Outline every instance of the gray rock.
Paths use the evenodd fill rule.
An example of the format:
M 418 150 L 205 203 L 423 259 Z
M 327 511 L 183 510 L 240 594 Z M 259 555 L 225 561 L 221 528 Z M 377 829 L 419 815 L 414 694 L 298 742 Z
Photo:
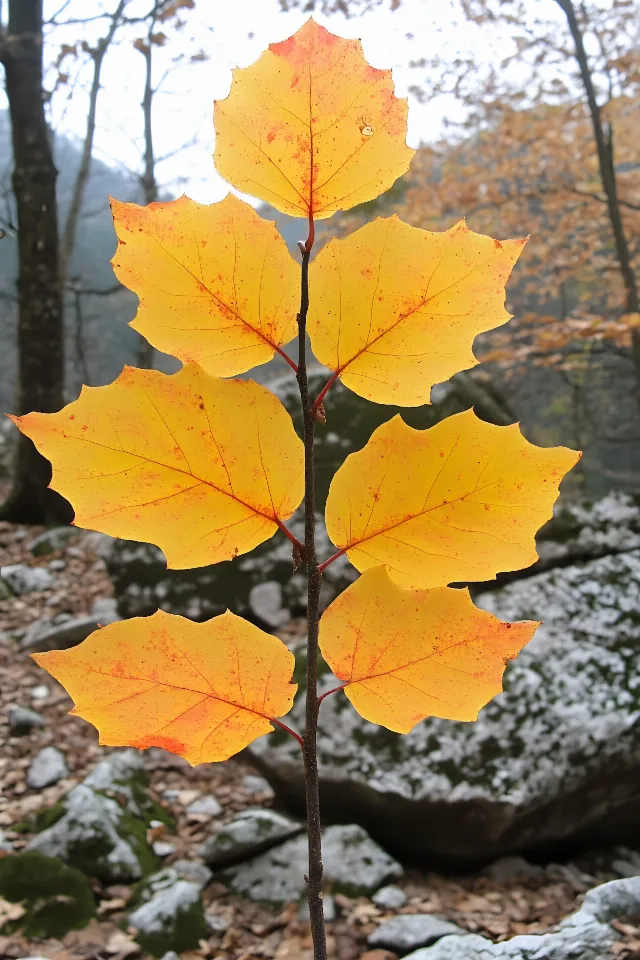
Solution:
M 402 874 L 402 867 L 373 841 L 361 827 L 354 825 L 329 826 L 323 833 L 323 853 L 324 875 L 332 890 L 353 895 L 370 894 L 385 882 Z M 299 836 L 253 859 L 231 868 L 227 873 L 227 879 L 233 891 L 257 901 L 280 903 L 298 900 L 306 888 L 304 876 L 308 868 L 307 836 Z
M 270 784 L 264 777 L 251 774 L 247 774 L 243 779 L 242 784 L 245 790 L 251 795 L 260 795 L 264 794 L 271 798 L 274 794 Z
M 579 911 L 562 922 L 556 932 L 543 935 L 522 935 L 496 945 L 477 935 L 447 936 L 431 947 L 421 949 L 409 954 L 405 960 L 602 960 L 611 955 L 611 948 L 621 936 L 609 923 L 614 919 L 637 915 L 640 911 L 640 877 L 638 878 L 613 881 L 595 888 L 587 894 Z
M 27 544 L 27 549 L 35 556 L 43 556 L 65 548 L 72 538 L 76 538 L 82 533 L 79 529 L 72 526 L 61 526 L 48 529 L 44 531 Z
M 12 843 L 7 838 L 2 830 L 0 830 L 0 850 L 7 853 L 11 853 L 14 851 L 14 847 Z
M 157 840 L 152 842 L 152 849 L 154 854 L 161 859 L 163 859 L 171 855 L 175 852 L 175 846 L 167 841 Z
M 59 650 L 71 648 L 79 644 L 98 628 L 99 624 L 95 616 L 74 618 L 57 623 L 51 620 L 43 620 L 35 621 L 26 631 L 21 641 L 21 648 L 30 653 L 51 650 Z
M 40 714 L 33 710 L 16 705 L 12 705 L 9 709 L 8 718 L 9 731 L 12 736 L 22 736 L 27 734 L 36 728 L 42 728 L 45 724 L 45 720 Z
M 212 818 L 220 815 L 223 811 L 222 807 L 213 795 L 205 795 L 192 802 L 187 808 L 187 815 L 191 814 L 204 815 Z
M 170 885 L 160 889 L 146 902 L 140 906 L 129 915 L 128 923 L 137 929 L 136 939 L 144 949 L 156 956 L 161 955 L 167 947 L 179 953 L 197 947 L 199 940 L 208 936 L 208 929 L 204 918 L 200 885 L 186 880 L 178 879 Z
M 384 909 L 399 909 L 406 905 L 407 901 L 407 896 L 401 888 L 395 885 L 388 885 L 383 887 L 374 893 L 372 897 L 373 903 Z
M 92 605 L 91 614 L 101 626 L 105 626 L 120 619 L 117 608 L 117 602 L 113 597 L 97 598 Z
M 55 747 L 50 746 L 41 749 L 31 762 L 27 772 L 26 779 L 27 785 L 32 789 L 38 790 L 54 784 L 68 775 L 69 772 L 64 755 Z
M 178 859 L 172 864 L 172 868 L 180 878 L 199 883 L 201 887 L 205 887 L 209 882 L 213 874 L 205 865 L 196 861 L 191 861 L 183 859 Z
M 65 560 L 60 558 L 49 561 L 48 568 L 52 573 L 60 572 L 66 568 L 67 564 Z
M 174 951 L 168 951 L 162 955 L 161 960 L 180 960 L 179 955 Z
M 45 684 L 40 684 L 30 689 L 30 694 L 33 700 L 38 701 L 46 701 L 49 697 L 51 692 L 49 687 Z
M 198 854 L 215 870 L 255 856 L 299 834 L 305 829 L 303 824 L 266 808 L 252 807 L 241 812 L 229 823 L 218 829 L 202 846 Z
M 228 921 L 220 914 L 210 912 L 205 914 L 205 921 L 209 930 L 215 934 L 222 934 L 226 932 L 229 926 Z
M 640 549 L 640 502 L 636 496 L 619 491 L 613 491 L 594 503 L 566 503 L 559 501 L 552 520 L 543 528 L 539 537 L 538 548 L 542 565 L 547 566 L 575 557 L 580 559 L 595 558 L 616 552 Z
M 132 748 L 115 751 L 107 756 L 97 764 L 95 768 L 88 774 L 83 783 L 95 790 L 104 792 L 109 790 L 122 792 L 122 787 L 130 785 L 130 781 L 140 776 L 144 769 L 144 758 L 141 752 Z
M 275 581 L 268 581 L 253 585 L 249 593 L 249 606 L 254 614 L 269 627 L 276 628 L 288 622 L 291 618 L 290 612 L 283 604 L 283 592 L 282 585 Z
M 404 954 L 419 947 L 429 946 L 445 936 L 465 933 L 457 925 L 436 916 L 427 914 L 402 914 L 394 917 L 382 923 L 368 938 L 368 945 L 372 948 L 382 948 L 391 950 L 400 955 Z
M 24 564 L 12 564 L 0 568 L 0 576 L 15 596 L 35 592 L 40 592 L 52 588 L 55 580 L 47 569 L 40 567 L 30 567 Z
M 323 810 L 328 819 L 357 819 L 394 854 L 441 858 L 453 864 L 474 863 L 571 838 L 581 842 L 621 840 L 635 836 L 640 787 L 640 649 L 637 641 L 640 604 L 640 551 L 632 551 L 542 573 L 481 595 L 476 602 L 507 620 L 546 619 L 529 646 L 506 668 L 505 691 L 482 710 L 476 723 L 457 723 L 430 717 L 407 735 L 399 735 L 361 719 L 341 694 L 326 699 L 321 713 L 318 746 Z M 303 811 L 303 781 L 298 745 L 278 732 L 255 742 L 249 750 L 257 766 L 267 776 L 280 799 L 293 811 Z M 302 720 L 303 699 L 299 697 L 291 715 L 294 726 Z M 320 677 L 321 693 L 337 683 L 330 672 Z
M 28 843 L 26 850 L 34 850 L 50 857 L 57 857 L 87 874 L 111 883 L 126 882 L 142 877 L 141 857 L 153 859 L 144 839 L 144 825 L 141 821 L 137 834 L 128 829 L 127 819 L 135 815 L 123 808 L 119 802 L 94 791 L 85 784 L 79 784 L 68 793 L 61 803 L 61 817 L 49 827 L 38 834 Z

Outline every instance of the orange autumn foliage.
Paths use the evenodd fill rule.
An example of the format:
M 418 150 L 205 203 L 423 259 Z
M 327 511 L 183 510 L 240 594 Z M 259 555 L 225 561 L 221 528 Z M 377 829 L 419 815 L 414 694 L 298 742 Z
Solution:
M 309 491 L 313 437 L 321 397 L 305 401 L 305 451 L 279 399 L 254 381 L 223 379 L 267 361 L 293 337 L 303 314 L 314 221 L 378 195 L 406 170 L 414 151 L 406 146 L 406 101 L 395 98 L 391 73 L 368 66 L 358 41 L 342 40 L 310 20 L 291 39 L 272 45 L 254 65 L 235 71 L 230 95 L 215 105 L 216 165 L 233 185 L 310 222 L 304 250 L 300 307 L 296 298 L 297 270 L 274 228 L 235 196 L 205 207 L 186 198 L 142 207 L 113 201 L 118 246 L 113 263 L 118 277 L 140 297 L 135 328 L 186 365 L 174 376 L 128 368 L 108 387 L 84 388 L 81 397 L 56 414 L 32 413 L 14 420 L 53 464 L 52 485 L 75 505 L 76 522 L 109 534 L 157 543 L 174 569 L 229 561 L 281 531 L 293 542 L 295 564 L 314 555 L 309 541 L 300 543 L 285 524 Z M 550 515 L 560 481 L 580 455 L 565 448 L 535 448 L 513 427 L 495 427 L 466 411 L 426 431 L 413 431 L 398 416 L 375 431 L 363 450 L 349 457 L 333 479 L 325 516 L 330 536 L 364 575 L 327 610 L 322 620 L 321 647 L 357 710 L 373 721 L 404 732 L 429 714 L 469 721 L 500 688 L 504 665 L 532 636 L 536 623 L 506 624 L 474 608 L 467 594 L 446 584 L 485 578 L 535 562 L 534 534 Z M 477 363 L 472 350 L 475 334 L 506 323 L 505 285 L 525 240 L 498 240 L 470 231 L 462 221 L 442 234 L 418 229 L 393 218 L 364 227 L 347 240 L 330 244 L 311 265 L 309 334 L 318 357 L 344 385 L 378 403 L 427 404 L 431 385 Z M 102 744 L 167 747 L 193 763 L 225 759 L 270 729 L 291 708 L 293 658 L 281 642 L 229 612 L 202 625 L 158 612 L 153 617 L 112 624 L 74 649 L 35 656 L 66 687 L 75 701 L 75 712 L 98 726 Z M 309 583 L 336 557 L 308 564 Z M 409 698 L 397 693 L 408 677 L 418 691 Z M 304 383 L 306 370 L 287 358 Z

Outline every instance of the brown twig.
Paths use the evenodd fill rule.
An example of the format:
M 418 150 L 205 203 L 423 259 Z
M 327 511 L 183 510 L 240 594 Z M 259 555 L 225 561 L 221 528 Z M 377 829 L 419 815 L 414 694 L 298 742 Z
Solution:
M 302 261 L 300 310 L 298 316 L 298 332 L 299 355 L 297 375 L 304 421 L 305 479 L 305 557 L 308 579 L 307 629 L 306 718 L 303 751 L 309 856 L 309 870 L 306 878 L 311 929 L 315 960 L 326 960 L 326 941 L 322 899 L 323 879 L 317 750 L 318 697 L 317 693 L 318 657 L 319 605 L 322 575 L 317 563 L 315 548 L 315 480 L 314 447 L 315 419 L 309 398 L 306 362 L 306 324 L 309 302 L 308 268 L 313 238 L 312 220 L 307 243 L 301 246 Z

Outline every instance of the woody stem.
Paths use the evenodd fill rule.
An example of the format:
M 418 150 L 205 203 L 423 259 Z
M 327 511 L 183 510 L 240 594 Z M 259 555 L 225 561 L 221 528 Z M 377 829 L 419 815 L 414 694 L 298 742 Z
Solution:
M 305 468 L 305 557 L 308 579 L 307 628 L 306 716 L 303 751 L 309 858 L 307 886 L 310 920 L 315 960 L 326 960 L 326 941 L 322 900 L 323 880 L 317 751 L 318 696 L 317 691 L 318 663 L 318 634 L 320 590 L 322 575 L 317 563 L 315 545 L 315 480 L 314 447 L 315 420 L 309 396 L 306 363 L 306 325 L 309 302 L 308 271 L 312 240 L 312 232 L 302 252 L 301 289 L 300 311 L 298 315 L 299 353 L 297 376 L 303 413 Z

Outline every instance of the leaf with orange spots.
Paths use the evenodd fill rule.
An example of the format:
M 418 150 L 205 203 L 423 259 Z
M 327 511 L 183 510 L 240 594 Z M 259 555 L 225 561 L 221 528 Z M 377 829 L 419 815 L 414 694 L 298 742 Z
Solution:
M 372 68 L 365 60 L 359 40 L 341 39 L 310 19 L 291 37 L 273 45 L 250 67 L 234 70 L 230 96 L 215 103 L 214 117 L 216 136 L 214 162 L 219 173 L 239 190 L 265 200 L 284 213 L 300 217 L 320 219 L 378 196 L 406 172 L 415 151 L 406 145 L 407 100 L 395 97 L 391 71 Z
M 368 570 L 326 609 L 320 621 L 320 646 L 325 659 L 337 677 L 345 683 L 344 691 L 356 710 L 366 719 L 400 733 L 408 733 L 419 721 L 429 716 L 461 721 L 476 721 L 480 709 L 502 690 L 502 679 L 506 662 L 514 657 L 531 638 L 539 622 L 506 623 L 473 605 L 467 590 L 444 587 L 425 590 L 405 590 L 395 585 L 382 566 Z
M 516 424 L 501 427 L 481 421 L 471 409 L 450 417 L 427 430 L 412 429 L 398 415 L 375 430 L 364 449 L 349 456 L 332 479 L 326 506 L 326 522 L 330 538 L 360 571 L 384 563 L 392 579 L 403 588 L 427 588 L 457 582 L 490 580 L 499 572 L 529 567 L 537 558 L 534 534 L 551 516 L 561 479 L 577 462 L 581 454 L 563 447 L 541 448 L 526 441 Z
M 111 263 L 120 282 L 139 296 L 139 308 L 131 326 L 160 350 L 186 362 L 195 362 L 213 376 L 232 376 L 267 362 L 296 335 L 300 271 L 273 222 L 262 219 L 252 207 L 230 194 L 223 201 L 205 206 L 184 196 L 174 201 L 142 205 L 110 201 L 119 245 Z
M 142 749 L 157 745 L 183 757 L 191 764 L 225 760 L 273 728 L 271 720 L 289 712 L 297 685 L 290 683 L 295 659 L 282 641 L 228 611 L 202 624 L 160 611 L 149 617 L 130 619 L 101 628 L 73 649 L 33 654 L 32 658 L 62 684 L 76 704 L 71 712 L 97 726 L 102 746 L 128 745 Z
M 155 543 L 164 551 L 170 569 L 197 567 L 229 559 L 269 539 L 298 506 L 303 496 L 303 446 L 284 407 L 267 389 L 251 381 L 221 380 L 209 377 L 196 365 L 188 365 L 174 375 L 126 367 L 114 383 L 103 387 L 83 387 L 80 397 L 56 414 L 33 413 L 12 419 L 54 465 L 51 486 L 73 503 L 76 524 L 116 536 Z
M 310 310 L 308 329 L 315 356 L 357 394 L 379 403 L 415 406 L 428 403 L 432 386 L 477 363 L 471 348 L 476 335 L 506 323 L 510 316 L 504 308 L 506 282 L 526 240 L 499 241 L 470 231 L 462 220 L 444 233 L 431 232 L 413 227 L 394 217 L 373 221 L 342 240 L 334 239 L 319 252 L 310 267 Z

